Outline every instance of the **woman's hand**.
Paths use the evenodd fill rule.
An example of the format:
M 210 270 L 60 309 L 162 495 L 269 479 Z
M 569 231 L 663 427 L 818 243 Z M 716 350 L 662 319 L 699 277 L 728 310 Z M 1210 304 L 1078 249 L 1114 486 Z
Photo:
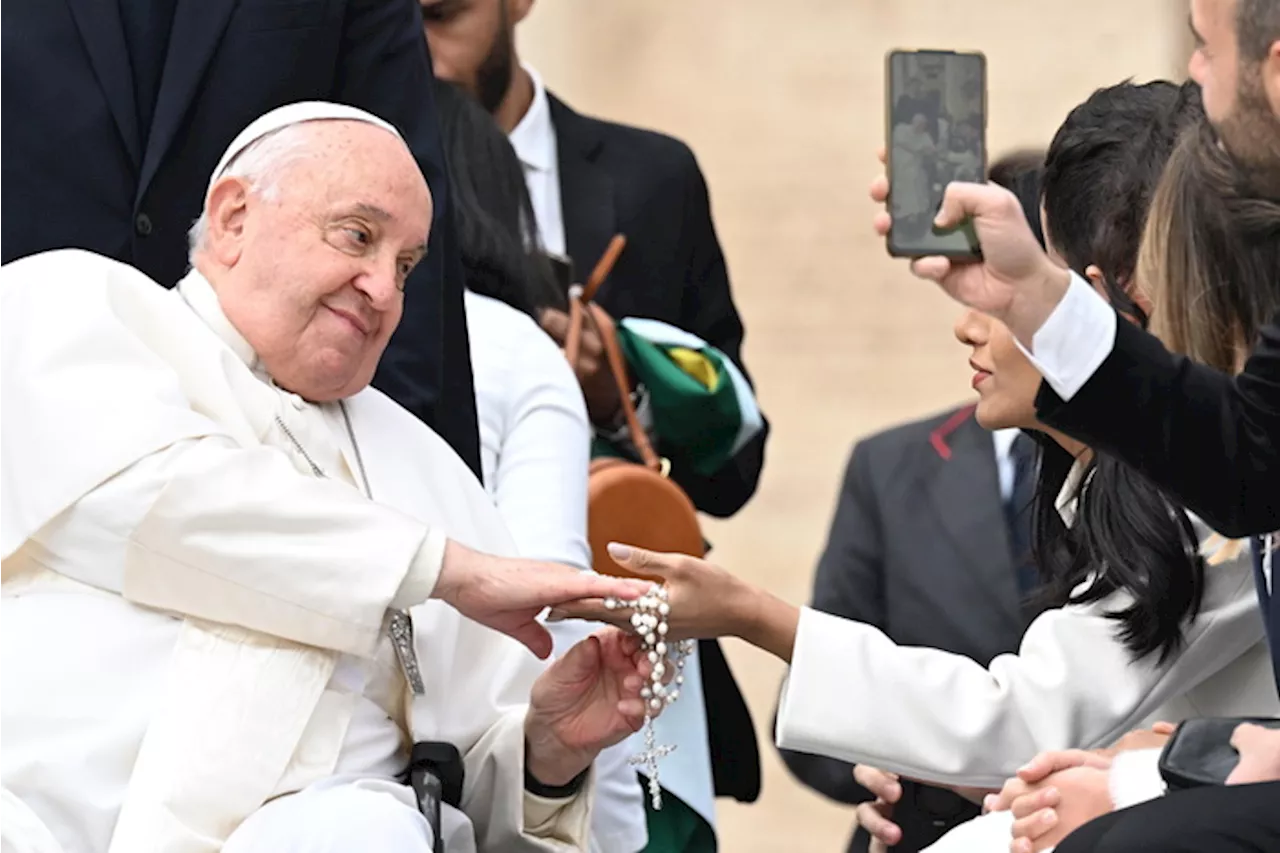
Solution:
M 754 587 L 709 562 L 685 555 L 655 553 L 611 542 L 609 552 L 617 563 L 637 575 L 658 578 L 667 587 L 669 612 L 666 616 L 668 642 L 735 635 L 789 662 L 799 615 L 797 609 Z M 632 611 L 626 607 L 608 609 L 599 598 L 560 604 L 551 611 L 549 622 L 570 618 L 591 620 L 629 628 Z
M 855 781 L 877 797 L 874 801 L 860 803 L 856 809 L 857 825 L 872 837 L 868 853 L 884 853 L 902 840 L 902 832 L 899 826 L 892 822 L 894 807 L 902 795 L 902 787 L 897 775 L 866 765 L 859 764 L 854 767 L 853 773 Z

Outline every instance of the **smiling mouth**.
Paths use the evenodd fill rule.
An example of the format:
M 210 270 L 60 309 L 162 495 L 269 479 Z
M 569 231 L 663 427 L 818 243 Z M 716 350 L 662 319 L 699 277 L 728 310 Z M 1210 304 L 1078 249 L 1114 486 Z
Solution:
M 358 332 L 363 336 L 369 336 L 369 329 L 366 323 L 354 314 L 343 310 L 325 306 L 325 307 L 354 328 Z

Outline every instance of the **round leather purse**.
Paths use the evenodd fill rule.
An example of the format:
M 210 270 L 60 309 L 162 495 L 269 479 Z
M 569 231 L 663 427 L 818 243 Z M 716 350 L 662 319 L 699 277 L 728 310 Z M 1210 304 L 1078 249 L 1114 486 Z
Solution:
M 569 289 L 569 327 L 564 351 L 571 365 L 577 365 L 584 326 L 589 322 L 598 335 L 620 395 L 623 416 L 640 461 L 610 457 L 598 457 L 590 463 L 588 487 L 588 537 L 594 569 L 601 574 L 629 577 L 638 576 L 618 565 L 607 553 L 607 544 L 615 542 L 657 552 L 686 554 L 702 558 L 706 550 L 695 507 L 687 495 L 670 477 L 670 461 L 659 456 L 638 419 L 632 399 L 630 383 L 611 317 L 591 301 L 625 244 L 625 237 L 616 235 L 584 286 Z

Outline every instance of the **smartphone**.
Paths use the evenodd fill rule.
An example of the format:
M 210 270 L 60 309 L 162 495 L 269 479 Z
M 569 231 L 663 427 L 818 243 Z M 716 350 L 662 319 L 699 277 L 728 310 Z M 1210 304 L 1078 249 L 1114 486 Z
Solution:
M 893 220 L 888 239 L 888 252 L 895 257 L 945 256 L 955 258 L 979 258 L 981 251 L 971 222 L 944 231 L 932 225 L 947 184 L 953 181 L 984 182 L 986 166 L 986 61 L 983 53 L 934 50 L 893 50 L 886 55 L 886 149 L 890 194 L 889 205 Z

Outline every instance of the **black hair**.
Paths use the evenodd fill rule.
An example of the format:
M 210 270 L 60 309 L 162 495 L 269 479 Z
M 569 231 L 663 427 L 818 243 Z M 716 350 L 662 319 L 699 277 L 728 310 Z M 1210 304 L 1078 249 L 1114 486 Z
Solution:
M 1048 226 L 1046 238 L 1072 269 L 1083 275 L 1087 265 L 1097 265 L 1103 274 L 1108 298 L 1119 312 L 1145 320 L 1145 316 L 1126 290 L 1135 270 L 1142 231 L 1155 188 L 1182 130 L 1204 116 L 1198 85 L 1158 81 L 1137 85 L 1128 81 L 1098 90 L 1070 113 L 1053 138 L 1046 155 L 1041 197 Z
M 1039 209 L 1044 170 L 1045 155 L 1043 151 L 1023 150 L 1008 154 L 998 159 L 989 167 L 988 174 L 989 181 L 1010 190 L 1019 200 L 1028 223 L 1042 248 L 1046 245 L 1041 223 Z
M 1068 528 L 1057 509 L 1057 501 L 1076 460 L 1048 436 L 1038 435 L 1042 450 L 1033 518 L 1033 552 L 1044 579 L 1043 602 L 1053 606 L 1097 602 L 1117 592 L 1127 593 L 1132 603 L 1107 614 L 1117 622 L 1117 635 L 1136 660 L 1156 653 L 1161 663 L 1182 647 L 1184 625 L 1197 618 L 1202 602 L 1205 567 L 1195 530 L 1185 512 L 1142 475 L 1115 459 L 1097 452 L 1074 490 L 1075 520 Z M 1071 113 L 1056 135 L 1046 155 L 1042 195 L 1048 239 L 1077 273 L 1094 263 L 1102 270 L 1108 297 L 1114 306 L 1145 328 L 1148 319 L 1125 290 L 1132 280 L 1146 216 L 1158 180 L 1183 128 L 1204 117 L 1197 86 L 1159 82 L 1137 85 L 1127 82 L 1097 91 Z
M 550 265 L 538 246 L 536 223 L 521 164 L 510 143 L 491 115 L 453 84 L 435 80 L 434 92 L 446 159 L 453 214 L 458 236 L 466 287 L 476 293 L 495 298 L 533 317 L 544 307 L 564 305 L 565 295 L 557 283 Z

